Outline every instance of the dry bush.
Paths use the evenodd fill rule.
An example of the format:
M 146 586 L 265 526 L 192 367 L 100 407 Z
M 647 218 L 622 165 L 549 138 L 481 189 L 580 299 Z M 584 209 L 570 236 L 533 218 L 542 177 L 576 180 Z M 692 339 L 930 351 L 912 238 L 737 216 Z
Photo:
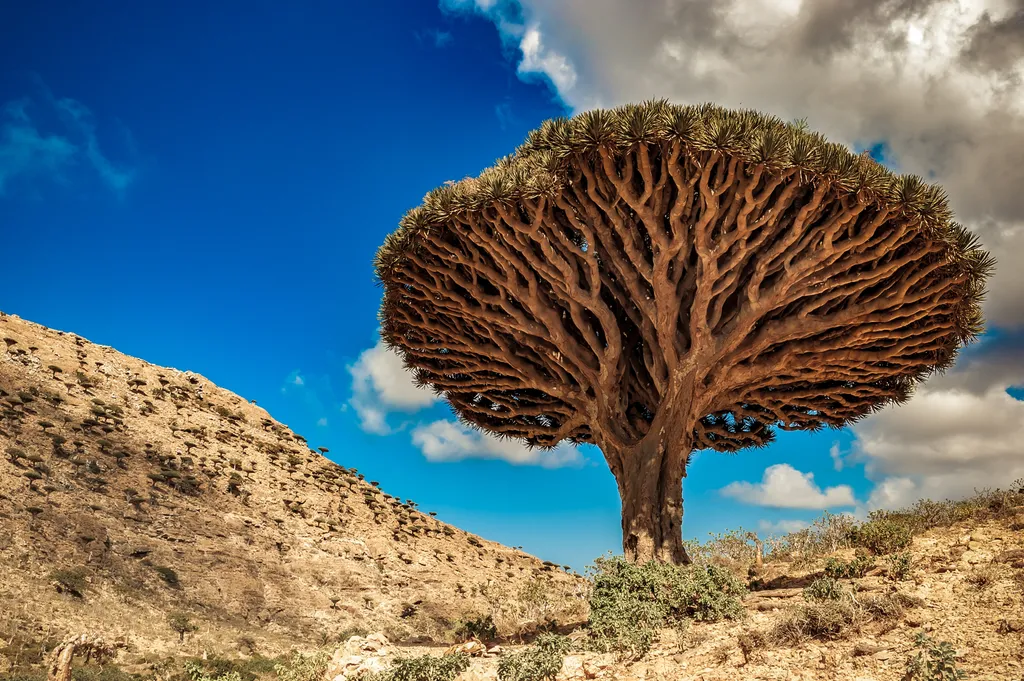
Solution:
M 970 573 L 965 577 L 965 581 L 978 591 L 983 591 L 993 586 L 999 580 L 999 574 L 994 568 L 990 567 L 979 569 Z
M 553 622 L 568 623 L 582 622 L 588 617 L 589 583 L 581 581 L 544 580 L 536 579 L 527 582 L 517 589 L 503 585 L 490 588 L 487 593 L 490 609 L 490 616 L 500 638 L 518 637 L 535 632 Z
M 763 652 L 768 644 L 768 638 L 766 634 L 759 630 L 752 630 L 741 633 L 737 638 L 737 642 L 744 659 L 744 664 L 748 664 L 763 659 Z
M 850 600 L 811 601 L 795 608 L 785 615 L 768 634 L 768 640 L 777 645 L 794 646 L 811 639 L 827 641 L 844 639 L 855 633 L 866 619 L 864 611 Z

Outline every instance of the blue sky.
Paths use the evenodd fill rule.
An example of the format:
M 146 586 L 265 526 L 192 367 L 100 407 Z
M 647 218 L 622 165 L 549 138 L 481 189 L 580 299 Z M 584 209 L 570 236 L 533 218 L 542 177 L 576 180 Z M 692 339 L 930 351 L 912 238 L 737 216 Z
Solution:
M 259 404 L 346 466 L 356 466 L 390 493 L 414 499 L 446 521 L 550 560 L 581 568 L 600 553 L 619 550 L 618 501 L 614 482 L 596 450 L 530 463 L 508 463 L 508 454 L 473 440 L 454 461 L 429 461 L 422 434 L 451 417 L 441 403 L 414 408 L 388 405 L 379 373 L 354 386 L 353 367 L 365 367 L 376 342 L 378 295 L 371 264 L 375 250 L 403 214 L 436 185 L 473 174 L 513 149 L 543 119 L 572 112 L 555 72 L 523 67 L 529 48 L 489 13 L 407 0 L 380 0 L 373 3 L 127 3 L 116 8 L 82 3 L 6 3 L 0 10 L 0 23 L 12 37 L 0 44 L 0 225 L 6 259 L 0 309 L 159 364 L 194 371 Z M 862 507 L 879 482 L 870 459 L 859 455 L 855 433 L 782 434 L 770 449 L 731 455 L 700 453 L 685 480 L 686 538 L 739 526 L 764 530 L 814 518 L 823 506 L 849 511 Z M 802 508 L 776 508 L 774 493 L 796 485 Z M 382 411 L 385 425 L 367 433 L 366 400 Z M 522 19 L 513 3 L 506 3 L 502 21 Z

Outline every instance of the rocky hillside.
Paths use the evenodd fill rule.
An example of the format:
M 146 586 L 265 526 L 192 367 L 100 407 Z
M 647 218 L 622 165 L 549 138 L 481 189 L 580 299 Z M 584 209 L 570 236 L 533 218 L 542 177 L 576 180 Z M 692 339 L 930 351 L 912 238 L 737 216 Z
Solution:
M 168 614 L 181 612 L 199 627 L 186 641 L 195 649 L 256 650 L 267 654 L 344 639 L 354 630 L 383 631 L 393 640 L 438 639 L 460 619 L 490 614 L 506 633 L 526 630 L 551 618 L 566 623 L 583 617 L 581 581 L 553 565 L 455 528 L 418 509 L 415 503 L 390 496 L 355 470 L 333 462 L 256 405 L 192 373 L 154 366 L 69 333 L 51 330 L 7 314 L 0 319 L 0 657 L 32 656 L 32 646 L 72 633 L 89 632 L 127 640 L 131 649 L 159 653 L 178 649 L 179 637 L 168 625 Z

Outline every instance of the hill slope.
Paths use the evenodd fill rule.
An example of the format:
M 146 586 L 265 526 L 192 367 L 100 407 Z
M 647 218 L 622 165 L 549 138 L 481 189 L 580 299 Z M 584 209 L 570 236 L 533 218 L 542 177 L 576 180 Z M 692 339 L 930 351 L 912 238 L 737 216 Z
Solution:
M 178 637 L 166 624 L 169 612 L 187 612 L 200 627 L 189 645 L 229 651 L 240 641 L 267 653 L 338 639 L 353 628 L 385 631 L 393 638 L 437 637 L 458 618 L 491 613 L 507 633 L 556 617 L 561 623 L 579 620 L 584 606 L 579 579 L 533 557 L 458 530 L 385 493 L 356 473 L 310 450 L 304 439 L 269 417 L 265 410 L 195 374 L 158 367 L 68 334 L 0 314 L 0 609 L 0 655 L 28 655 L 18 640 L 53 640 L 66 633 L 89 632 L 128 639 L 135 650 L 161 652 L 179 648 Z

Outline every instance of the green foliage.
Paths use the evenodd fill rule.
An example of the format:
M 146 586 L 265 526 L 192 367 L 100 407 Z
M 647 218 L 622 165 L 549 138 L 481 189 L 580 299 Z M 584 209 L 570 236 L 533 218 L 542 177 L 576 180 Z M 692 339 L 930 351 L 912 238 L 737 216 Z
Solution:
M 913 567 L 913 560 L 910 551 L 903 551 L 891 555 L 886 558 L 888 572 L 888 576 L 895 581 L 903 581 L 910 578 Z
M 453 630 L 453 635 L 459 642 L 471 639 L 475 639 L 486 642 L 496 640 L 498 635 L 497 628 L 493 620 L 491 615 L 482 615 L 477 617 L 458 621 Z
M 173 612 L 168 615 L 168 624 L 171 629 L 179 635 L 179 642 L 183 642 L 186 634 L 191 633 L 198 630 L 198 626 L 192 621 L 190 616 L 186 613 L 180 612 Z
M 869 516 L 869 520 L 853 530 L 851 534 L 851 538 L 854 544 L 864 547 L 876 555 L 883 555 L 893 553 L 908 548 L 911 543 L 913 534 L 911 525 L 895 517 L 887 517 L 886 515 L 873 513 Z
M 921 632 L 914 641 L 918 652 L 908 659 L 903 681 L 956 681 L 967 677 L 967 673 L 957 667 L 956 652 L 952 645 L 947 642 L 936 642 Z
M 818 601 L 839 600 L 847 596 L 847 592 L 842 587 L 833 577 L 822 577 L 816 579 L 807 587 L 803 591 L 804 598 L 808 601 Z
M 874 560 L 866 554 L 860 553 L 852 560 L 848 562 L 832 557 L 826 563 L 824 570 L 825 575 L 833 579 L 858 578 L 862 577 L 871 569 L 875 566 Z
M 296 652 L 287 664 L 278 664 L 273 667 L 279 681 L 319 681 L 325 675 L 331 654 L 325 650 L 321 650 L 309 655 Z
M 163 566 L 155 566 L 154 570 L 162 580 L 170 587 L 175 589 L 180 588 L 180 581 L 176 571 L 169 567 Z
M 571 647 L 571 642 L 565 637 L 550 633 L 540 634 L 533 646 L 522 651 L 502 655 L 498 663 L 498 681 L 542 681 L 553 680 L 562 668 L 565 655 Z
M 745 590 L 741 582 L 726 569 L 712 565 L 696 566 L 677 566 L 654 562 L 641 565 L 627 562 L 621 557 L 597 558 L 594 568 L 590 621 L 592 644 L 599 650 L 619 652 L 636 660 L 646 654 L 654 640 L 658 629 L 683 618 L 712 621 L 743 616 L 743 609 L 739 599 Z
M 184 666 L 186 675 L 189 681 L 243 681 L 241 674 L 238 670 L 225 671 L 220 673 L 207 671 L 201 662 L 191 660 L 186 662 Z
M 54 583 L 58 591 L 79 598 L 83 597 L 84 592 L 86 588 L 86 571 L 80 568 L 75 568 L 71 569 L 64 569 L 53 571 L 49 577 Z
M 470 666 L 469 656 L 462 654 L 449 654 L 438 657 L 429 655 L 414 657 L 402 657 L 396 658 L 388 670 L 375 674 L 367 674 L 362 681 L 452 681 Z

